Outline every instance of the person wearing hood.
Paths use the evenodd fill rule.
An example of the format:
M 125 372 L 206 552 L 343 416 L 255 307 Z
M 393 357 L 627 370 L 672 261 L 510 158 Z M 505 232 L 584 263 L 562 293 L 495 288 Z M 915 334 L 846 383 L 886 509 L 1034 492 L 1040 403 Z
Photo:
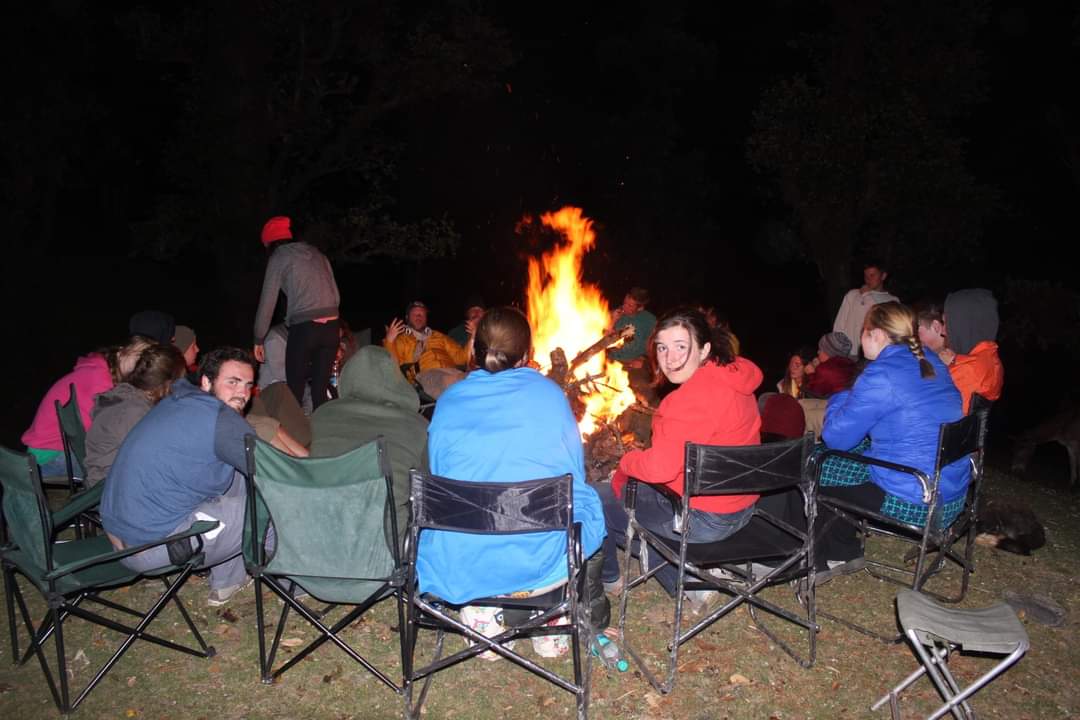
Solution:
M 888 274 L 880 261 L 867 261 L 863 267 L 864 284 L 860 287 L 851 289 L 844 297 L 834 322 L 833 331 L 845 333 L 850 342 L 850 355 L 853 360 L 857 360 L 864 319 L 870 308 L 878 304 L 888 302 L 899 302 L 899 298 L 887 292 L 884 287 Z
M 92 412 L 93 423 L 87 432 L 85 441 L 86 485 L 93 486 L 105 479 L 124 439 L 130 431 L 169 391 L 172 383 L 184 376 L 186 358 L 176 346 L 155 344 L 143 350 L 140 354 L 134 368 L 124 382 L 97 396 Z
M 962 395 L 964 414 L 968 412 L 972 394 L 977 393 L 994 402 L 1001 397 L 1004 379 L 1004 369 L 998 354 L 996 339 L 999 323 L 997 301 L 989 290 L 977 288 L 955 291 L 946 297 L 943 317 L 948 347 L 940 353 L 941 359 L 947 364 L 954 383 Z
M 312 404 L 315 409 L 327 400 L 332 366 L 339 343 L 339 311 L 340 295 L 331 265 L 325 255 L 309 243 L 293 238 L 290 217 L 276 216 L 269 219 L 262 229 L 261 242 L 270 251 L 254 325 L 254 358 L 261 363 L 265 361 L 264 346 L 280 291 L 285 294 L 287 302 L 286 324 L 288 328 L 288 340 L 285 357 L 286 380 L 297 401 L 303 404 L 306 385 L 310 379 Z
M 670 501 L 650 486 L 663 486 L 682 497 L 684 489 L 684 454 L 686 442 L 726 446 L 760 445 L 761 421 L 754 393 L 763 380 L 763 372 L 747 358 L 734 355 L 731 342 L 712 342 L 723 330 L 710 329 L 703 314 L 697 309 L 683 308 L 669 312 L 658 321 L 649 344 L 657 367 L 657 381 L 661 376 L 677 387 L 663 399 L 653 417 L 651 447 L 628 452 L 622 458 L 610 484 L 597 485 L 603 504 L 608 533 L 604 551 L 604 583 L 609 592 L 616 593 L 622 584 L 615 552 L 615 544 L 624 545 L 628 518 L 620 498 L 629 476 L 641 481 L 637 491 L 636 518 L 642 525 L 666 537 L 677 538 Z M 758 495 L 726 495 L 694 498 L 691 503 L 690 541 L 695 542 L 718 542 L 740 530 L 751 518 Z M 674 597 L 677 576 L 674 567 L 666 566 L 655 576 L 668 593 Z M 687 595 L 695 611 L 701 611 L 705 595 Z
M 399 542 L 407 531 L 410 487 L 409 468 L 428 471 L 427 437 L 428 422 L 419 412 L 419 398 L 414 388 L 405 380 L 390 354 L 383 348 L 376 346 L 363 346 L 343 366 L 339 380 L 339 397 L 319 407 L 311 417 L 311 457 L 336 456 L 383 437 L 392 474 Z

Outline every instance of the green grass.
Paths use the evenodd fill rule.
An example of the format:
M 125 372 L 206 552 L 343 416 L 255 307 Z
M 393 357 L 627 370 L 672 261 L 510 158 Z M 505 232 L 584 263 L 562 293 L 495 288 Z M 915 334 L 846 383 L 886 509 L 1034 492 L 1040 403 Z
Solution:
M 591 715 L 595 718 L 829 718 L 888 717 L 887 709 L 871 714 L 868 705 L 915 667 L 911 651 L 904 645 L 888 646 L 823 620 L 815 667 L 805 671 L 768 641 L 742 607 L 684 646 L 679 657 L 680 672 L 673 693 L 659 697 L 635 669 L 619 675 L 594 664 Z M 229 605 L 229 613 L 205 607 L 206 582 L 194 577 L 181 594 L 218 654 L 208 661 L 179 655 L 145 643 L 137 643 L 75 713 L 80 718 L 342 718 L 395 718 L 403 715 L 400 698 L 353 663 L 337 648 L 326 645 L 273 685 L 262 685 L 258 679 L 254 596 L 250 587 Z M 985 491 L 996 499 L 1030 504 L 1047 528 L 1048 545 L 1027 558 L 977 546 L 977 570 L 963 607 L 994 603 L 1006 589 L 1047 594 L 1068 609 L 1078 608 L 1077 561 L 1080 542 L 1080 497 L 1067 491 L 1030 486 L 991 470 Z M 976 696 L 973 705 L 983 718 L 1067 718 L 1080 716 L 1080 700 L 1075 686 L 1080 666 L 1080 643 L 1072 614 L 1062 627 L 1050 628 L 1024 620 L 1033 648 L 1015 668 Z M 436 677 L 426 707 L 426 718 L 572 718 L 575 709 L 572 696 L 509 664 L 473 660 Z M 6 619 L 0 641 L 0 719 L 57 716 L 37 662 L 14 667 Z M 862 574 L 834 579 L 818 591 L 822 607 L 844 608 L 857 619 L 885 630 L 894 626 L 893 586 Z M 671 603 L 656 585 L 644 588 L 631 610 L 630 629 L 645 657 L 659 667 L 671 629 Z M 346 639 L 392 676 L 400 671 L 394 606 L 385 601 L 372 615 L 345 631 Z M 115 646 L 115 634 L 73 620 L 64 634 L 76 684 L 80 686 Z M 937 705 L 937 696 L 925 679 L 905 694 L 902 706 L 906 717 L 921 717 Z M 174 608 L 165 610 L 151 629 L 168 637 L 183 638 L 188 634 Z M 960 656 L 951 665 L 960 677 L 974 677 L 987 660 Z M 151 597 L 145 585 L 113 594 L 137 605 Z M 313 629 L 293 620 L 285 638 L 313 639 Z M 795 608 L 789 587 L 770 589 L 768 598 Z M 785 624 L 774 620 L 771 625 L 794 641 L 800 637 Z M 26 593 L 37 617 L 45 608 L 38 596 Z M 543 661 L 568 674 L 570 662 Z M 873 551 L 895 553 L 897 548 L 886 543 Z M 269 613 L 280 607 L 275 599 L 267 599 Z M 420 649 L 430 652 L 430 641 L 423 640 Z M 47 658 L 56 655 L 50 643 Z

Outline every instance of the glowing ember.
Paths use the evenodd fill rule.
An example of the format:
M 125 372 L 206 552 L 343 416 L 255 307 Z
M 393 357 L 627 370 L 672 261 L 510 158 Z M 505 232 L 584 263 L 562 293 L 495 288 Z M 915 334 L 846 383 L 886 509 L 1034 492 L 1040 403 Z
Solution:
M 541 218 L 543 224 L 563 234 L 568 242 L 543 255 L 540 261 L 529 259 L 528 316 L 533 330 L 534 358 L 546 372 L 549 368 L 551 351 L 558 347 L 563 349 L 570 363 L 581 352 L 600 339 L 608 328 L 610 321 L 609 306 L 596 286 L 582 282 L 581 263 L 584 254 L 592 249 L 595 239 L 591 221 L 583 215 L 581 208 L 565 207 L 557 212 L 544 214 Z M 593 433 L 599 422 L 612 421 L 636 401 L 626 374 L 620 362 L 606 362 L 604 353 L 598 353 L 575 371 L 586 410 L 579 424 L 583 437 Z

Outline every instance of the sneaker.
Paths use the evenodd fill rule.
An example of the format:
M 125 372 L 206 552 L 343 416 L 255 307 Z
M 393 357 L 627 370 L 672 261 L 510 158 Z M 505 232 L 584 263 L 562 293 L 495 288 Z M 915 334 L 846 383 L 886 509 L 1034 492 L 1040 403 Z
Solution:
M 827 564 L 828 569 L 815 573 L 815 586 L 819 586 L 838 576 L 856 573 L 866 567 L 866 561 L 864 557 L 858 557 L 853 559 L 845 561 L 829 560 Z
M 212 589 L 209 594 L 207 600 L 208 605 L 214 607 L 222 606 L 228 603 L 231 598 L 237 593 L 247 587 L 253 582 L 249 577 L 246 581 L 239 584 L 228 586 L 224 588 Z

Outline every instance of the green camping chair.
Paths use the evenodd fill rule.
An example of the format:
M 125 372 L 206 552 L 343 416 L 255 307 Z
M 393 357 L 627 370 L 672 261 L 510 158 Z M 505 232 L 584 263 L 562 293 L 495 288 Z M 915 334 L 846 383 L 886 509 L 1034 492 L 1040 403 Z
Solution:
M 79 410 L 75 385 L 69 383 L 69 398 L 64 404 L 55 399 L 54 404 L 67 468 L 66 476 L 48 476 L 41 479 L 47 488 L 63 488 L 68 490 L 69 495 L 74 495 L 82 479 L 76 477 L 75 466 L 85 467 L 85 444 L 86 432 Z
M 125 567 L 119 560 L 159 545 L 207 532 L 218 526 L 216 522 L 196 522 L 187 531 L 150 544 L 115 551 L 105 535 L 59 543 L 55 538 L 57 514 L 50 514 L 44 497 L 37 464 L 32 457 L 0 448 L 0 484 L 3 490 L 4 543 L 0 549 L 13 661 L 20 665 L 36 654 L 58 709 L 64 714 L 73 711 L 119 660 L 137 638 L 199 657 L 212 657 L 214 648 L 207 646 L 176 593 L 203 558 L 199 539 L 199 549 L 183 562 L 140 574 Z M 71 701 L 63 629 L 65 621 L 73 615 L 125 635 L 124 641 L 86 686 Z M 144 613 L 99 596 L 102 591 L 133 584 L 144 577 L 159 578 L 166 589 Z M 192 648 L 146 633 L 147 627 L 170 601 L 174 601 L 200 648 Z M 35 627 L 16 579 L 17 572 L 34 586 L 49 606 L 41 623 Z M 138 624 L 133 627 L 85 608 L 92 603 L 139 618 Z M 20 658 L 14 608 L 16 601 L 31 644 Z M 50 636 L 55 638 L 57 666 L 55 677 L 45 657 L 44 647 Z
M 246 437 L 248 508 L 243 546 L 246 565 L 255 582 L 261 680 L 269 684 L 329 640 L 398 694 L 402 688 L 338 636 L 380 600 L 397 597 L 399 636 L 405 623 L 400 593 L 404 575 L 399 558 L 391 474 L 381 439 L 336 457 L 299 459 L 286 455 L 252 435 Z M 274 671 L 273 664 L 291 609 L 320 631 L 320 636 Z M 267 653 L 262 593 L 263 582 L 284 602 L 273 640 Z M 331 626 L 323 619 L 337 604 L 354 606 Z M 306 593 L 331 606 L 315 611 L 298 598 Z M 274 539 L 268 542 L 267 531 L 272 522 Z

